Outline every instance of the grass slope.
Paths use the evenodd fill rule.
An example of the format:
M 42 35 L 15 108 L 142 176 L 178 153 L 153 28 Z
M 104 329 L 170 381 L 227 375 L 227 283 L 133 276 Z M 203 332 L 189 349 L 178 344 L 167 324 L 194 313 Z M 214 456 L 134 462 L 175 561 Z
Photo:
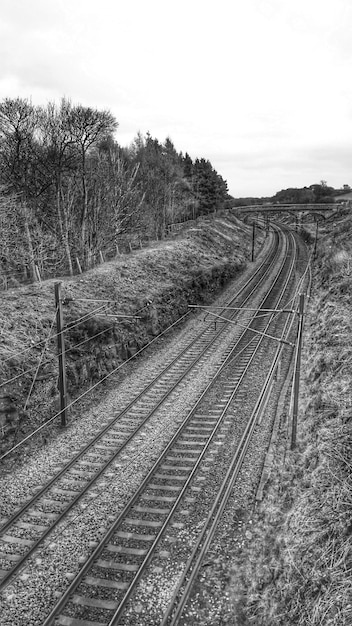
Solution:
M 286 626 L 346 626 L 352 624 L 352 396 L 351 388 L 352 370 L 352 269 L 352 219 L 347 213 L 335 227 L 327 227 L 320 240 L 314 270 L 313 290 L 305 332 L 305 346 L 302 366 L 303 380 L 299 419 L 298 446 L 294 452 L 285 452 L 272 474 L 271 484 L 263 503 L 253 517 L 253 531 L 234 564 L 229 591 L 233 608 L 231 625 Z

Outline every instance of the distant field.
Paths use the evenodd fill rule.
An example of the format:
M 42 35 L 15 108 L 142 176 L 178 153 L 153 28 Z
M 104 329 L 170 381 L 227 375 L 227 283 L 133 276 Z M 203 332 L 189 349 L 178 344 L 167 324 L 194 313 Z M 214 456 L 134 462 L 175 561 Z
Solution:
M 336 196 L 334 196 L 335 201 L 338 201 L 352 199 L 352 191 L 348 192 L 348 193 Z

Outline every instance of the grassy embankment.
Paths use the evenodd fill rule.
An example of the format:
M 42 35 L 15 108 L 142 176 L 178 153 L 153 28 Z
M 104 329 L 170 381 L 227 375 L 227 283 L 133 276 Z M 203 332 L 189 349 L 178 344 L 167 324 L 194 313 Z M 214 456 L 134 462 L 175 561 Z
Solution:
M 283 452 L 277 461 L 265 499 L 252 518 L 252 530 L 233 569 L 229 592 L 234 607 L 230 626 L 291 626 L 346 626 L 352 623 L 352 360 L 352 218 L 345 212 L 343 221 L 323 228 L 313 271 L 313 287 L 305 327 L 297 450 Z
M 123 255 L 80 276 L 62 279 L 62 292 L 64 297 L 71 297 L 75 300 L 64 308 L 65 322 L 68 326 L 99 307 L 101 303 L 83 299 L 112 299 L 117 303 L 88 317 L 84 322 L 72 327 L 66 335 L 68 391 L 71 400 L 112 371 L 140 348 L 187 311 L 188 304 L 210 302 L 218 291 L 245 266 L 251 243 L 251 229 L 234 217 L 218 217 L 199 220 L 196 228 L 190 228 L 173 240 L 166 240 L 131 255 Z M 38 342 L 45 342 L 55 317 L 54 294 L 54 279 L 42 283 L 2 292 L 0 311 L 0 383 L 28 371 L 12 383 L 0 388 L 0 424 L 1 432 L 0 451 L 7 449 L 26 434 L 55 414 L 58 408 L 56 341 L 49 342 L 43 355 L 44 344 L 37 346 Z M 139 319 L 115 319 L 105 313 L 137 315 Z M 42 365 L 36 369 L 42 356 Z

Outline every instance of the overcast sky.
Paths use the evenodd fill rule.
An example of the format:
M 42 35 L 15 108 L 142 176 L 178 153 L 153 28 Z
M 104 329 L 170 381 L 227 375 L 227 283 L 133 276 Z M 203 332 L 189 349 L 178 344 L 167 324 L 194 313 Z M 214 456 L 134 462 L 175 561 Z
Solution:
M 40 105 L 67 96 L 74 102 L 112 111 L 120 125 L 115 138 L 123 146 L 129 145 L 138 132 L 148 132 L 162 142 L 169 135 L 178 151 L 208 159 L 228 183 L 230 193 L 236 197 L 271 195 L 282 188 L 309 185 L 323 180 L 338 188 L 352 182 L 352 0 L 159 0 L 0 0 L 0 98 L 22 96 Z

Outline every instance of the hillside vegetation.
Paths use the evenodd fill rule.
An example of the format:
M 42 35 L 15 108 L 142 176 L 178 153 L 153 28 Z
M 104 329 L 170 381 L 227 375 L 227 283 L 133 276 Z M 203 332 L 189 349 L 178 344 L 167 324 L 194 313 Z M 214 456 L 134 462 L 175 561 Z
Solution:
M 352 367 L 352 245 L 351 241 L 352 217 L 346 213 L 340 222 L 325 228 L 318 246 L 318 257 L 314 264 L 313 290 L 305 326 L 305 345 L 302 368 L 302 389 L 300 406 L 297 449 L 293 452 L 281 450 L 264 502 L 254 515 L 251 536 L 245 543 L 243 550 L 233 568 L 229 592 L 233 606 L 233 616 L 231 624 L 265 626 L 346 626 L 352 623 L 352 524 L 351 520 L 352 500 L 352 398 L 351 389 Z
M 247 206 L 253 204 L 277 203 L 282 204 L 302 204 L 321 203 L 344 202 L 351 198 L 352 194 L 350 193 L 351 187 L 346 183 L 341 189 L 335 189 L 322 180 L 319 184 L 313 184 L 308 187 L 298 188 L 291 188 L 283 189 L 279 191 L 271 197 L 254 197 L 234 198 L 232 204 L 233 207 Z

